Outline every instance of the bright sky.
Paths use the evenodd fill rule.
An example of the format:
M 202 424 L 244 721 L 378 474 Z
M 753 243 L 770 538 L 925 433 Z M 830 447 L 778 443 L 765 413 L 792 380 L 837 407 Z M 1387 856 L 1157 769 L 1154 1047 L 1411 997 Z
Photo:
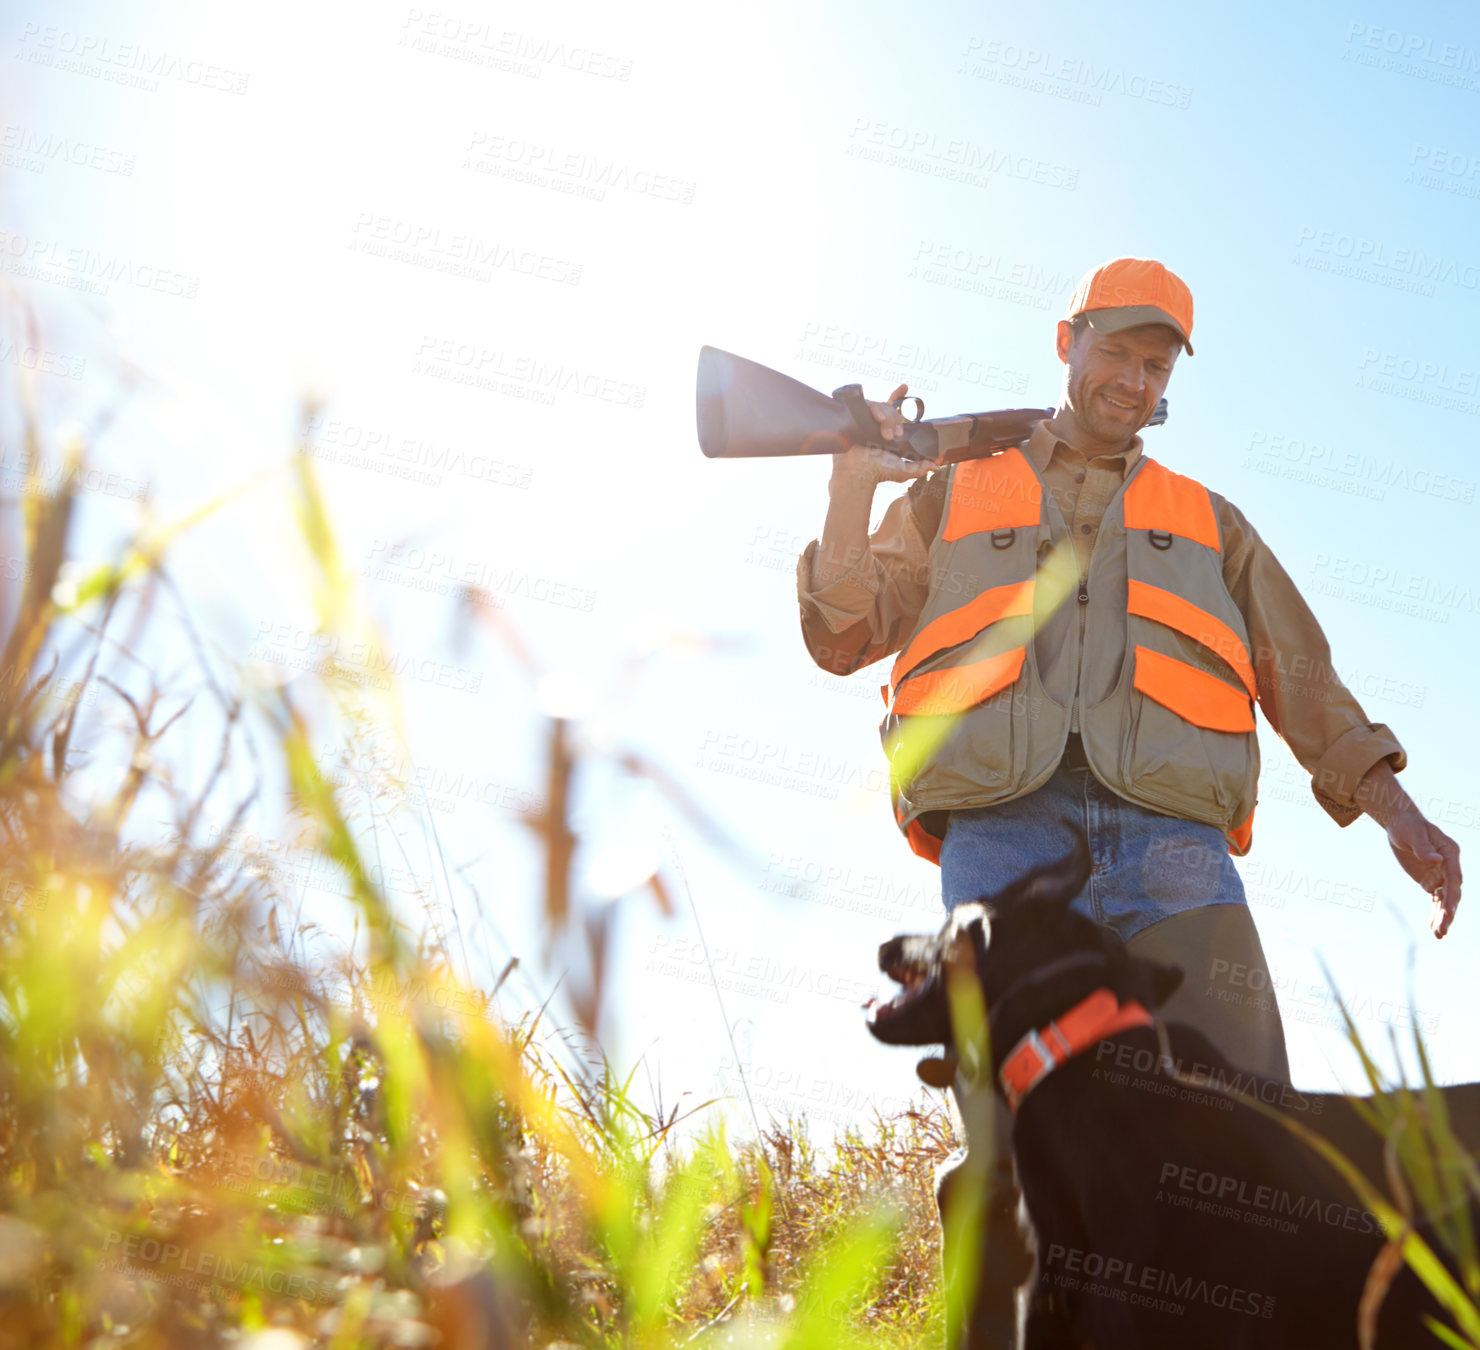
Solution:
M 538 962 L 537 854 L 509 805 L 542 790 L 541 723 L 535 691 L 487 629 L 456 633 L 455 584 L 485 584 L 541 663 L 597 709 L 582 725 L 589 745 L 633 749 L 662 767 L 749 851 L 737 864 L 613 769 L 581 781 L 582 893 L 592 903 L 609 873 L 662 852 L 680 912 L 665 922 L 642 894 L 618 904 L 610 1050 L 619 1067 L 643 1057 L 666 1102 L 738 1090 L 734 1058 L 677 869 L 686 873 L 758 1110 L 809 1112 L 818 1132 L 913 1093 L 912 1057 L 873 1045 L 857 1007 L 877 987 L 876 944 L 940 921 L 938 870 L 912 856 L 888 815 L 877 668 L 841 682 L 815 669 L 800 642 L 793 564 L 826 513 L 825 461 L 706 462 L 694 437 L 694 359 L 708 342 L 825 388 L 859 379 L 873 398 L 906 380 L 936 415 L 1056 401 L 1053 324 L 1080 274 L 1119 253 L 1160 257 L 1193 289 L 1197 356 L 1180 362 L 1149 451 L 1232 499 L 1272 546 L 1327 628 L 1339 670 L 1412 756 L 1404 785 L 1468 851 L 1480 823 L 1470 691 L 1480 635 L 1476 429 L 1480 424 L 1480 24 L 1471 5 L 1248 6 L 1221 18 L 1167 5 L 1114 13 L 1099 6 L 833 5 L 259 5 L 234 17 L 207 5 L 22 3 L 0 22 L 0 265 L 43 320 L 43 394 L 52 426 L 109 402 L 123 361 L 147 375 L 94 453 L 115 479 L 90 501 L 80 552 L 103 557 L 144 482 L 168 518 L 286 459 L 304 392 L 324 398 L 317 459 L 341 539 L 396 650 L 422 677 L 404 681 L 413 757 L 456 800 L 433 814 L 442 847 L 482 895 L 484 920 L 458 885 L 474 980 L 487 986 L 512 949 L 525 961 L 502 1006 L 534 1007 L 561 973 Z M 1311 800 L 1304 772 L 1263 725 L 1264 774 L 1255 849 L 1241 864 L 1282 1002 L 1296 1083 L 1319 1088 L 1356 1080 L 1320 971 L 1326 960 L 1372 1042 L 1421 1020 L 1445 1078 L 1480 1078 L 1469 1006 L 1480 923 L 1464 912 L 1442 945 L 1427 933 L 1428 906 L 1369 820 L 1340 831 Z M 280 665 L 313 649 L 316 621 L 282 488 L 270 485 L 201 530 L 177 555 L 198 618 L 224 655 Z M 699 653 L 682 633 L 724 638 L 724 653 Z M 617 674 L 643 651 L 652 656 L 618 696 Z M 5 363 L 32 360 L 7 326 Z M 412 843 L 409 869 L 425 879 L 426 844 Z

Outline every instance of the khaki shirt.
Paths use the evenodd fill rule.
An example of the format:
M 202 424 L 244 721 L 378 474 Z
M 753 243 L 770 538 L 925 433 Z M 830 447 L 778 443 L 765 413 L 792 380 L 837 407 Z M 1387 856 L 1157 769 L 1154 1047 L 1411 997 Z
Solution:
M 1312 776 L 1312 790 L 1319 804 L 1343 827 L 1363 814 L 1352 798 L 1365 772 L 1385 758 L 1397 772 L 1406 766 L 1406 753 L 1386 725 L 1369 723 L 1359 703 L 1335 673 L 1326 636 L 1290 577 L 1237 507 L 1214 494 L 1223 544 L 1223 579 L 1246 622 L 1261 705 L 1267 719 Z M 812 539 L 798 561 L 797 578 L 803 636 L 810 654 L 822 669 L 842 676 L 900 650 L 911 636 L 930 590 L 929 554 L 945 504 L 948 473 L 942 470 L 912 481 L 906 494 L 891 502 L 870 541 L 870 554 L 824 587 L 812 589 L 812 567 L 820 542 Z M 1024 449 L 1054 497 L 1071 532 L 1084 575 L 1103 513 L 1142 453 L 1142 438 L 1134 436 L 1125 452 L 1088 457 L 1037 422 Z M 1073 725 L 1077 726 L 1078 694 L 1076 690 Z

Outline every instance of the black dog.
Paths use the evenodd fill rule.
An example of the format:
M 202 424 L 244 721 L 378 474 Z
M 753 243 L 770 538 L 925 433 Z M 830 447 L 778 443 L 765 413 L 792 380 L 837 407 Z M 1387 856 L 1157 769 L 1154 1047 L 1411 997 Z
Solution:
M 959 907 L 936 937 L 898 937 L 880 948 L 880 968 L 905 988 L 893 1000 L 869 1007 L 869 1028 L 881 1042 L 954 1048 L 949 989 L 962 974 L 978 989 L 989 1019 L 990 1081 L 1016 1110 L 1012 1140 L 1025 1205 L 1037 1236 L 1037 1266 L 1028 1303 L 1024 1350 L 1258 1347 L 1264 1350 L 1358 1345 L 1358 1308 L 1386 1235 L 1334 1171 L 1279 1124 L 1220 1089 L 1229 1088 L 1280 1104 L 1350 1152 L 1368 1176 L 1380 1176 L 1382 1142 L 1348 1107 L 1320 1111 L 1318 1098 L 1238 1070 L 1200 1033 L 1181 1024 L 1158 1026 L 1152 1015 L 1183 979 L 1180 970 L 1130 957 L 1114 934 L 1067 909 L 1089 874 L 1083 850 L 978 904 Z M 1379 1307 L 1377 1345 L 1383 1350 L 1438 1344 L 1422 1318 L 1449 1319 L 1401 1261 Z M 1442 1257 L 1445 1248 L 1430 1230 L 1419 1232 Z

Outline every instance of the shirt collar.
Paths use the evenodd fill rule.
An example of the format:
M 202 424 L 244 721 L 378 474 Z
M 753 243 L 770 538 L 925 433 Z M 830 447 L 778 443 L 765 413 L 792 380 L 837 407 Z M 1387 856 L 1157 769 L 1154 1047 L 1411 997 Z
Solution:
M 1034 423 L 1024 451 L 1039 473 L 1044 473 L 1056 451 L 1063 457 L 1067 451 L 1068 456 L 1082 461 L 1088 457 L 1083 452 L 1048 430 L 1047 420 Z M 1093 457 L 1108 467 L 1120 467 L 1123 476 L 1128 475 L 1138 462 L 1143 452 L 1142 438 L 1138 435 L 1132 437 L 1126 450 L 1112 455 L 1101 455 Z

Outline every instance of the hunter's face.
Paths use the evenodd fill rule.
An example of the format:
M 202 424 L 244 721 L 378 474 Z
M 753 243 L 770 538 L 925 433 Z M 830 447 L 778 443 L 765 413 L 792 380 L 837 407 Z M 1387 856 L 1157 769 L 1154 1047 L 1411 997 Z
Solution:
M 1174 330 L 1164 325 L 1143 325 L 1104 335 L 1085 324 L 1076 336 L 1067 320 L 1059 324 L 1058 350 L 1067 367 L 1064 398 L 1080 438 L 1093 448 L 1122 448 L 1148 421 L 1167 386 L 1183 342 Z

